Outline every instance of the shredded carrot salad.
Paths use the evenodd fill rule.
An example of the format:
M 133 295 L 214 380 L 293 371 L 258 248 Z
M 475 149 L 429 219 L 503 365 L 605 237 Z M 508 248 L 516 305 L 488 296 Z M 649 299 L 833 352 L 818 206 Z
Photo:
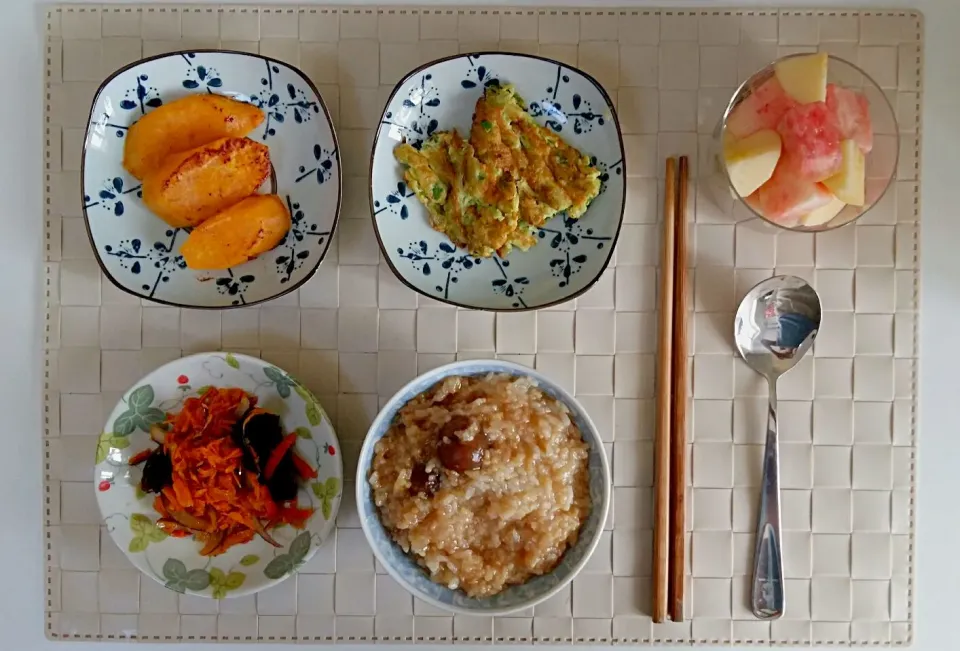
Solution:
M 241 417 L 256 405 L 256 398 L 239 388 L 211 389 L 198 398 L 187 398 L 180 413 L 168 414 L 162 447 L 172 465 L 171 483 L 164 486 L 154 501 L 154 507 L 161 515 L 157 525 L 172 536 L 193 535 L 204 543 L 201 555 L 219 555 L 234 545 L 249 542 L 257 533 L 272 544 L 278 545 L 266 531 L 282 522 L 302 529 L 313 510 L 297 508 L 295 502 L 277 504 L 272 498 L 269 490 L 258 478 L 257 473 L 244 466 L 244 451 L 234 435 L 234 429 Z

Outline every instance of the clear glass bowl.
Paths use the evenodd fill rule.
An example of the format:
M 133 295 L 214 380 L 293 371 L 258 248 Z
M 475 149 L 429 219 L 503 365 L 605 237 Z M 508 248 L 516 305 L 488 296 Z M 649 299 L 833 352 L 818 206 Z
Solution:
M 708 189 L 719 206 L 729 205 L 730 196 L 742 204 L 748 212 L 779 228 L 792 231 L 815 232 L 831 230 L 855 221 L 879 202 L 894 179 L 899 155 L 899 132 L 895 112 L 886 94 L 868 74 L 854 64 L 832 55 L 828 55 L 828 83 L 834 83 L 845 88 L 861 92 L 867 97 L 874 136 L 873 148 L 866 156 L 866 181 L 865 204 L 861 206 L 846 205 L 831 221 L 814 226 L 787 226 L 765 216 L 743 199 L 732 185 L 723 156 L 723 143 L 726 136 L 727 121 L 733 109 L 761 85 L 774 75 L 774 66 L 780 61 L 806 54 L 794 54 L 774 61 L 752 75 L 735 92 L 713 132 L 708 153 L 710 166 L 706 181 Z

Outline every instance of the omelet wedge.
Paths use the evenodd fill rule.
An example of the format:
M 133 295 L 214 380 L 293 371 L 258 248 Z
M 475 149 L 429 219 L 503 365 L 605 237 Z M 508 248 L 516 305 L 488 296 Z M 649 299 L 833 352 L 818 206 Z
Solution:
M 468 141 L 454 130 L 435 132 L 417 148 L 405 142 L 394 150 L 395 157 L 404 167 L 404 177 L 408 185 L 427 209 L 431 226 L 449 237 L 458 246 L 479 257 L 505 256 L 514 248 L 525 250 L 537 243 L 537 228 L 562 211 L 575 220 L 582 216 L 591 202 L 601 191 L 600 174 L 588 157 L 567 143 L 553 131 L 536 123 L 512 85 L 494 86 L 487 88 L 476 105 Z

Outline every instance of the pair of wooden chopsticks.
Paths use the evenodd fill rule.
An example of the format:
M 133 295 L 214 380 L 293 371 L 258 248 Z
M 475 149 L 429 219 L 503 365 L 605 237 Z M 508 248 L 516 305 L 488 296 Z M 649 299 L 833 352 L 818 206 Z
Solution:
M 657 384 L 657 408 L 655 442 L 653 583 L 653 622 L 664 622 L 668 615 L 675 623 L 683 620 L 685 564 L 685 477 L 686 455 L 687 359 L 686 275 L 687 234 L 686 211 L 688 184 L 688 158 L 681 155 L 678 166 L 675 158 L 666 160 L 663 221 L 663 245 L 660 269 L 660 305 Z

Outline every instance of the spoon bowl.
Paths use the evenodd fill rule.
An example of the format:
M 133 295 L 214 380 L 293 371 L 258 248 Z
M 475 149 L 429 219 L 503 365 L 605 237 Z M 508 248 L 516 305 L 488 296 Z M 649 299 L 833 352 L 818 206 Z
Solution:
M 764 377 L 778 377 L 793 367 L 804 355 L 812 345 L 820 324 L 821 314 L 820 299 L 815 290 L 803 279 L 793 276 L 774 276 L 758 284 L 747 293 L 739 306 L 735 320 L 735 341 L 739 352 L 749 366 Z
M 751 609 L 757 618 L 765 620 L 777 619 L 783 614 L 785 605 L 784 594 L 782 545 L 780 530 L 780 502 L 779 453 L 776 385 L 780 376 L 795 366 L 813 344 L 821 323 L 821 304 L 817 292 L 803 279 L 793 276 L 774 276 L 758 284 L 747 293 L 737 311 L 734 327 L 734 337 L 737 348 L 747 365 L 767 379 L 769 387 L 769 404 L 763 468 L 762 489 L 757 531 L 751 599 Z

